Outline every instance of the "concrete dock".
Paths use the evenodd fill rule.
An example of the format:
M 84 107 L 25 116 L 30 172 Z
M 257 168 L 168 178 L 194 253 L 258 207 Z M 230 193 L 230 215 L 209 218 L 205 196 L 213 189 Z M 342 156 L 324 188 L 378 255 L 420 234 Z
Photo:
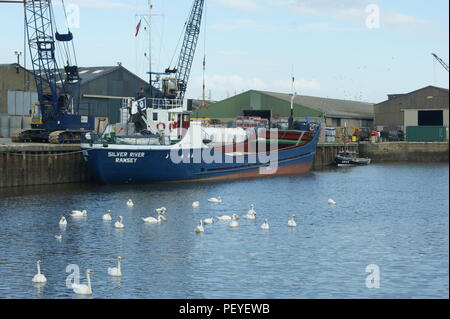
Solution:
M 13 143 L 3 138 L 0 142 L 0 188 L 6 187 L 68 183 L 93 182 L 92 178 L 89 173 L 79 145 L 56 145 L 44 143 Z M 321 169 L 332 164 L 337 152 L 347 149 L 354 151 L 359 151 L 361 155 L 371 157 L 373 162 L 394 161 L 448 162 L 448 143 L 432 143 L 390 142 L 388 143 L 350 143 L 346 145 L 339 143 L 319 143 L 313 165 L 314 170 Z

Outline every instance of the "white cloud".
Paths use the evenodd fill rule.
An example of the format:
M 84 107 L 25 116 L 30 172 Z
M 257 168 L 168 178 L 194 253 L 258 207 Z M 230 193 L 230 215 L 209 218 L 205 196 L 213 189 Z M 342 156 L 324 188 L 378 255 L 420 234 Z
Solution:
M 259 5 L 256 0 L 216 0 L 216 4 L 217 3 L 221 6 L 228 8 L 233 9 L 240 11 L 249 12 L 253 13 L 262 11 L 262 6 Z
M 298 94 L 303 94 L 302 91 L 320 90 L 321 86 L 320 84 L 317 80 L 313 79 L 309 80 L 301 78 L 299 79 L 295 79 L 294 84 L 294 91 Z M 271 85 L 273 85 L 271 89 L 272 90 L 278 92 L 291 92 L 292 85 L 292 81 L 290 80 L 277 80 Z
M 360 0 L 286 0 L 282 1 L 272 1 L 269 3 L 273 6 L 286 9 L 297 13 L 301 15 L 310 15 L 320 17 L 334 18 L 349 22 L 357 23 L 361 25 L 365 25 L 366 20 L 369 14 L 366 10 L 367 2 L 363 2 Z M 382 6 L 379 5 L 381 26 L 406 28 L 404 27 L 421 26 L 429 23 L 428 21 L 412 16 L 392 11 Z
M 291 82 L 289 79 L 285 80 L 265 80 L 255 77 L 245 78 L 237 74 L 227 75 L 217 75 L 205 76 L 205 82 L 207 94 L 211 91 L 213 99 L 218 100 L 253 89 L 254 90 L 259 90 L 290 93 L 291 91 Z M 294 90 L 299 94 L 304 94 L 307 92 L 320 90 L 320 84 L 316 79 L 309 80 L 301 78 L 295 80 Z M 197 95 L 200 96 L 202 84 L 202 76 L 197 77 L 192 79 L 192 88 L 193 96 Z

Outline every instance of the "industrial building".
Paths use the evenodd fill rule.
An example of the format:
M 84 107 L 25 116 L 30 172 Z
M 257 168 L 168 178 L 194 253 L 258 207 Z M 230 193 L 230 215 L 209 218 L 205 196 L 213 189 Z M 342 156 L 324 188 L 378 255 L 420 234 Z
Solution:
M 238 116 L 259 116 L 263 118 L 282 119 L 288 119 L 290 112 L 292 95 L 290 94 L 252 90 L 243 93 L 194 111 L 193 117 L 205 117 L 217 119 L 225 123 L 231 121 Z M 342 126 L 353 127 L 372 127 L 373 121 L 373 105 L 372 103 L 299 95 L 295 95 L 293 103 L 293 115 L 295 120 L 304 120 L 307 116 L 315 120 L 319 120 L 326 123 L 327 126 L 331 126 L 338 127 Z
M 377 104 L 374 107 L 374 124 L 379 131 L 398 130 L 405 132 L 406 139 L 412 141 L 440 141 L 448 139 L 449 111 L 449 89 L 432 86 L 428 86 L 409 93 L 403 94 L 389 94 L 387 100 Z
M 120 121 L 120 109 L 123 97 L 134 97 L 140 92 L 142 87 L 148 87 L 147 82 L 125 68 L 120 63 L 116 66 L 102 67 L 79 67 L 79 75 L 81 79 L 79 113 L 82 115 L 89 115 L 108 118 L 110 123 L 116 123 Z M 0 64 L 0 136 L 7 137 L 14 131 L 29 127 L 29 115 L 33 104 L 38 101 L 36 90 L 34 76 L 32 72 L 15 63 L 13 64 Z

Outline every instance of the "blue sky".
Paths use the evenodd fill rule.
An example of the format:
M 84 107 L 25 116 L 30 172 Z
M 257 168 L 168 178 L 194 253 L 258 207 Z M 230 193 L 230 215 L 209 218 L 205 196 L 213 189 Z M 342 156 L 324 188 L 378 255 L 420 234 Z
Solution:
M 374 102 L 382 102 L 389 93 L 404 93 L 429 85 L 449 88 L 448 74 L 431 56 L 432 51 L 449 63 L 449 5 L 447 0 L 414 1 L 328 0 L 205 0 L 204 21 L 188 86 L 187 97 L 197 98 L 201 97 L 203 53 L 206 53 L 206 96 L 219 100 L 250 89 L 290 92 L 292 69 L 295 76 L 295 91 L 300 94 Z M 65 0 L 66 5 L 72 3 L 77 5 L 80 11 L 79 27 L 74 29 L 78 66 L 99 66 L 114 65 L 119 61 L 128 69 L 146 79 L 148 64 L 144 54 L 148 47 L 148 32 L 142 28 L 138 37 L 133 36 L 139 18 L 135 15 L 147 13 L 148 0 Z M 178 54 L 175 49 L 193 0 L 152 0 L 155 15 L 152 19 L 152 69 L 163 71 Z M 23 7 L 18 4 L 0 4 L 0 63 L 15 62 L 14 50 L 23 51 Z M 375 11 L 366 11 L 367 5 L 375 4 L 379 11 L 379 28 L 368 28 L 366 22 Z M 64 30 L 60 0 L 54 0 L 58 25 Z

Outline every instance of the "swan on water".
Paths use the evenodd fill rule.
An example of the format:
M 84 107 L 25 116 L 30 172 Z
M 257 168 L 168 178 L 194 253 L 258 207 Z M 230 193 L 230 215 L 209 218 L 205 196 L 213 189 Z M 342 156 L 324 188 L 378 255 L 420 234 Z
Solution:
M 71 213 L 71 216 L 74 217 L 86 217 L 87 215 L 87 210 L 83 210 L 81 211 L 77 210 L 73 210 Z
M 203 222 L 205 225 L 209 225 L 214 223 L 214 218 L 205 218 L 203 221 Z
M 41 262 L 39 259 L 37 262 L 37 274 L 33 277 L 32 282 L 37 283 L 45 283 L 47 280 L 45 276 L 40 271 L 40 266 Z
M 132 206 L 134 206 L 134 204 L 132 200 L 130 199 L 127 201 L 127 205 L 131 207 Z
M 329 198 L 331 199 L 328 199 L 327 203 L 329 204 L 327 205 L 335 205 L 336 203 L 333 199 Z
M 200 206 L 200 202 L 199 201 L 195 201 L 192 203 L 192 207 L 194 208 L 198 208 Z
M 163 206 L 154 210 L 159 214 L 165 214 L 166 210 L 167 209 Z
M 67 221 L 65 217 L 63 216 L 62 216 L 59 222 L 60 227 L 61 226 L 65 226 L 67 225 Z
M 196 233 L 203 233 L 204 231 L 203 225 L 203 221 L 201 219 L 199 223 L 196 227 L 195 230 Z
M 293 215 L 292 216 L 288 221 L 288 226 L 291 227 L 296 227 L 297 225 L 295 219 L 296 221 L 296 217 L 297 216 Z
M 210 198 L 208 200 L 209 202 L 216 203 L 221 203 L 222 201 L 221 197 L 219 195 L 216 199 L 216 197 Z
M 231 216 L 227 215 L 222 215 L 224 216 L 215 217 L 220 221 L 231 221 L 232 217 L 231 219 Z
M 117 228 L 124 228 L 124 224 L 122 222 L 123 218 L 122 216 L 118 216 L 118 221 L 116 221 L 114 225 L 116 229 Z
M 83 284 L 73 284 L 72 286 L 74 293 L 84 295 L 91 295 L 92 293 L 92 287 L 91 285 L 90 274 L 94 272 L 93 271 L 89 269 L 86 270 L 87 285 Z
M 62 240 L 62 235 L 55 235 L 55 237 L 54 235 L 55 239 L 60 240 L 58 241 Z
M 229 227 L 236 228 L 234 227 L 238 227 L 238 223 L 236 219 L 236 215 L 234 213 L 231 218 L 231 220 L 229 224 Z
M 102 219 L 105 221 L 111 221 L 112 219 L 111 215 L 111 211 L 109 210 L 108 209 L 107 213 L 102 216 Z
M 266 218 L 261 226 L 261 229 L 265 230 L 269 230 L 269 226 L 268 221 Z
M 256 211 L 254 210 L 254 206 L 252 203 L 251 206 L 246 215 L 244 215 L 244 218 L 248 219 L 252 219 L 252 220 L 256 219 Z
M 117 277 L 122 276 L 121 269 L 121 256 L 118 256 L 117 259 L 117 267 L 108 267 L 108 273 L 109 275 Z
M 157 215 L 159 216 L 156 218 L 152 217 L 148 217 L 142 218 L 142 221 L 145 223 L 159 223 L 163 220 L 164 220 L 165 217 L 161 215 Z

